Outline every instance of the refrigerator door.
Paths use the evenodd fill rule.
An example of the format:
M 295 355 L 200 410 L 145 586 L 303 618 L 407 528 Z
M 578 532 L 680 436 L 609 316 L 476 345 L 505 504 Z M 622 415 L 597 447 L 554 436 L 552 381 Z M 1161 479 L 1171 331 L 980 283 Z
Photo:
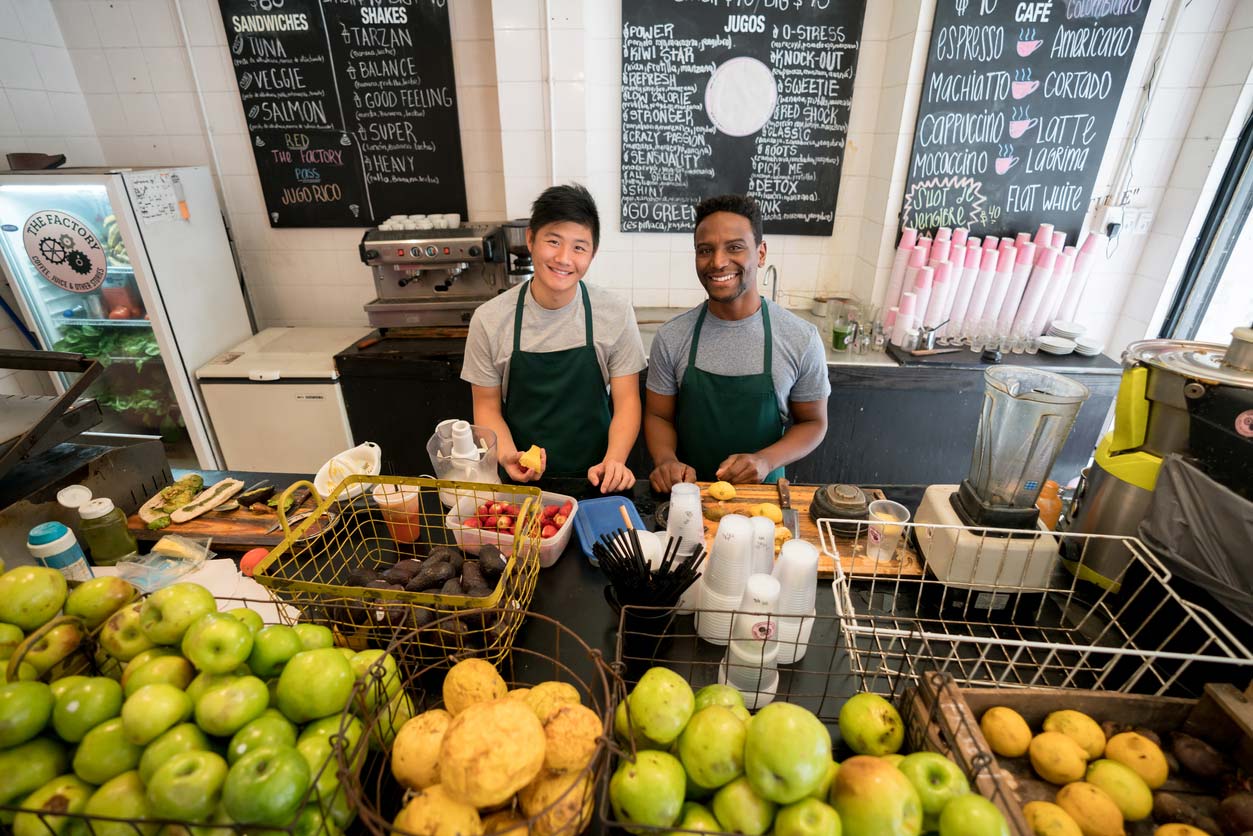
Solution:
M 14 291 L 25 319 L 44 349 L 81 353 L 104 364 L 104 373 L 86 394 L 96 398 L 104 416 L 100 430 L 114 433 L 160 435 L 172 465 L 195 466 L 201 459 L 185 425 L 187 417 L 175 380 L 186 379 L 176 358 L 169 354 L 170 341 L 158 327 L 162 316 L 142 290 L 143 278 L 137 276 L 131 256 L 142 250 L 135 240 L 118 178 L 107 171 L 66 171 L 0 175 L 0 264 Z M 67 374 L 53 373 L 53 384 L 62 393 L 70 383 Z

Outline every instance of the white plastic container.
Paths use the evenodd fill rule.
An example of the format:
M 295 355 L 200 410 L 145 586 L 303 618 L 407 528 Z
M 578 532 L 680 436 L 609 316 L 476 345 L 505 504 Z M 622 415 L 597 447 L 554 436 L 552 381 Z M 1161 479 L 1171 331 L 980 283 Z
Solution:
M 463 515 L 455 509 L 445 517 L 445 525 L 452 532 L 462 550 L 470 554 L 477 554 L 484 544 L 496 545 L 506 557 L 512 554 L 514 536 L 463 525 L 468 515 Z M 572 504 L 571 513 L 553 536 L 541 540 L 540 564 L 543 569 L 552 566 L 562 554 L 572 535 L 574 529 L 573 522 L 578 512 L 578 502 L 573 497 L 553 492 L 542 492 L 542 506 Z M 495 494 L 495 500 L 521 506 L 526 496 L 502 491 Z
M 94 574 L 73 532 L 60 522 L 52 521 L 37 525 L 30 530 L 27 542 L 28 551 L 41 566 L 58 570 L 69 580 L 87 580 L 93 578 Z

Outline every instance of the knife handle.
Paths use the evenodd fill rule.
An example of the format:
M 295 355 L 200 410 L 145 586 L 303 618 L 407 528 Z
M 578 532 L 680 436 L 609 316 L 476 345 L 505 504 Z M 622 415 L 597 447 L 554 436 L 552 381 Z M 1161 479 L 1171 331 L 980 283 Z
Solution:
M 780 478 L 777 482 L 777 489 L 779 497 L 781 509 L 790 509 L 790 482 L 785 478 Z

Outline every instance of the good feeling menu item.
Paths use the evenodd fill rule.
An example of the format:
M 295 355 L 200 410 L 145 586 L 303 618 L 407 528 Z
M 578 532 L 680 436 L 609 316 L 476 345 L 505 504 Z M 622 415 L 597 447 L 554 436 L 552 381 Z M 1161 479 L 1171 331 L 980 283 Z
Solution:
M 938 227 L 963 227 L 981 235 L 1004 235 L 1050 223 L 1074 242 L 1078 236 L 1145 19 L 1150 0 L 938 0 L 902 210 L 902 225 L 930 231 Z
M 271 225 L 278 227 L 374 225 L 396 213 L 467 213 L 449 20 L 445 0 L 218 0 Z
M 622 93 L 621 229 L 625 232 L 691 232 L 695 205 L 704 197 L 724 193 L 748 193 L 761 203 L 766 233 L 831 235 L 866 0 L 776 0 L 760 3 L 695 3 L 688 0 L 622 0 Z

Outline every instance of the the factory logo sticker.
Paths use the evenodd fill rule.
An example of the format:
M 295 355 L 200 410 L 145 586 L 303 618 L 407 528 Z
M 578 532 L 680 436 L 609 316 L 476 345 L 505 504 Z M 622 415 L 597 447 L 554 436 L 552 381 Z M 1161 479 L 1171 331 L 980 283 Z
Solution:
M 100 287 L 106 276 L 106 257 L 99 239 L 83 221 L 66 213 L 50 210 L 34 213 L 24 224 L 23 237 L 25 249 L 33 265 L 48 281 L 65 290 L 77 293 L 89 293 Z

